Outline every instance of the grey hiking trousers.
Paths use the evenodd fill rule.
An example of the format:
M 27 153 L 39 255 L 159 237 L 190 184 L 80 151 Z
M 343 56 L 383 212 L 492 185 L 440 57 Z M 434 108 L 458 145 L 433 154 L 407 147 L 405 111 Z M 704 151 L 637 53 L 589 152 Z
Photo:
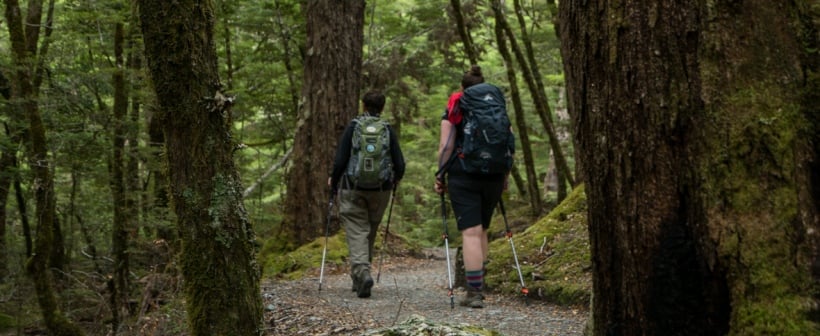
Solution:
M 355 280 L 365 270 L 370 271 L 370 264 L 372 260 L 373 248 L 380 223 L 390 200 L 391 190 L 379 191 L 368 191 L 341 189 L 340 194 L 340 214 L 341 222 L 345 229 L 351 268 L 351 276 Z

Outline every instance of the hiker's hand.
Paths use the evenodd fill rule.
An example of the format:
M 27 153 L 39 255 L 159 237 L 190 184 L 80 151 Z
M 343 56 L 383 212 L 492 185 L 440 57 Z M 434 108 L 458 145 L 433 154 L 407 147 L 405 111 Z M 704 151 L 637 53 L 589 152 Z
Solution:
M 437 192 L 435 193 L 441 194 L 447 191 L 447 188 L 445 183 L 438 177 L 437 177 L 435 182 L 434 189 Z
M 332 182 L 332 177 L 329 177 L 328 180 L 328 185 L 331 189 L 331 195 L 336 195 L 338 194 L 338 190 L 337 186 L 333 185 Z

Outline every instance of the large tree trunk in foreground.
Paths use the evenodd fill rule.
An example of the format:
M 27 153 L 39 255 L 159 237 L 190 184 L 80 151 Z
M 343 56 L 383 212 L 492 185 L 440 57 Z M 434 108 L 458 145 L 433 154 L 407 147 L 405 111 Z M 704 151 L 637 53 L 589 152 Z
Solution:
M 818 223 L 818 94 L 817 13 L 810 14 L 807 3 L 763 0 L 740 1 L 571 1 L 560 1 L 560 33 L 571 113 L 587 186 L 594 283 L 593 335 L 806 335 L 818 332 L 810 317 L 817 318 L 818 273 L 811 274 L 811 264 L 817 265 Z
M 323 233 L 327 212 L 327 203 L 330 193 L 327 183 L 338 139 L 351 119 L 358 114 L 358 106 L 361 78 L 364 13 L 365 3 L 361 0 L 349 1 L 307 1 L 305 8 L 307 19 L 307 54 L 305 59 L 301 109 L 296 132 L 290 171 L 287 178 L 287 194 L 283 226 L 283 241 L 292 242 L 297 246 Z
M 233 162 L 234 144 L 231 140 L 231 98 L 220 92 L 216 52 L 213 42 L 214 15 L 212 3 L 206 0 L 140 0 L 139 7 L 147 61 L 160 108 L 159 116 L 165 135 L 170 193 L 182 246 L 179 263 L 182 269 L 190 335 L 261 335 L 262 310 L 259 284 L 260 272 L 255 258 L 254 235 L 242 201 L 242 187 Z

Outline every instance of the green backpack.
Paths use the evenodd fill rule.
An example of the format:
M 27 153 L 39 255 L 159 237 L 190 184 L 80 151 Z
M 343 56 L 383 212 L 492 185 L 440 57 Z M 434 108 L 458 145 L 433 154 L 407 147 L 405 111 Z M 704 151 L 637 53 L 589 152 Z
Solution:
M 355 124 L 352 139 L 351 155 L 347 167 L 346 175 L 354 187 L 373 189 L 381 188 L 384 183 L 393 179 L 392 160 L 390 154 L 390 139 L 388 123 L 377 117 L 364 115 L 354 119 Z

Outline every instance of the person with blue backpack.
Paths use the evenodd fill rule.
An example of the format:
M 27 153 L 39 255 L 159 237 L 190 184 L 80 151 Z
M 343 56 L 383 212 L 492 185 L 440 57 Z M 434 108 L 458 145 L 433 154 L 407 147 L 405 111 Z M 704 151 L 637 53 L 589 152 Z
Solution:
M 345 229 L 350 261 L 350 275 L 353 282 L 352 290 L 361 298 L 370 297 L 374 282 L 370 272 L 374 245 L 379 225 L 394 191 L 405 172 L 405 163 L 398 139 L 388 123 L 380 118 L 385 102 L 385 96 L 377 91 L 369 91 L 362 98 L 363 114 L 356 117 L 349 123 L 339 141 L 331 175 L 328 182 L 334 195 L 338 195 L 339 203 L 339 214 L 342 224 Z
M 473 308 L 484 308 L 483 284 L 485 267 L 488 255 L 488 240 L 487 233 L 495 206 L 499 203 L 502 193 L 506 187 L 508 174 L 512 166 L 515 148 L 513 135 L 503 92 L 496 86 L 486 83 L 478 65 L 473 65 L 463 76 L 461 82 L 461 90 L 451 95 L 441 121 L 440 143 L 438 150 L 438 168 L 434 190 L 440 194 L 448 193 L 459 231 L 462 235 L 463 257 L 467 289 L 464 299 L 460 300 L 460 305 Z

